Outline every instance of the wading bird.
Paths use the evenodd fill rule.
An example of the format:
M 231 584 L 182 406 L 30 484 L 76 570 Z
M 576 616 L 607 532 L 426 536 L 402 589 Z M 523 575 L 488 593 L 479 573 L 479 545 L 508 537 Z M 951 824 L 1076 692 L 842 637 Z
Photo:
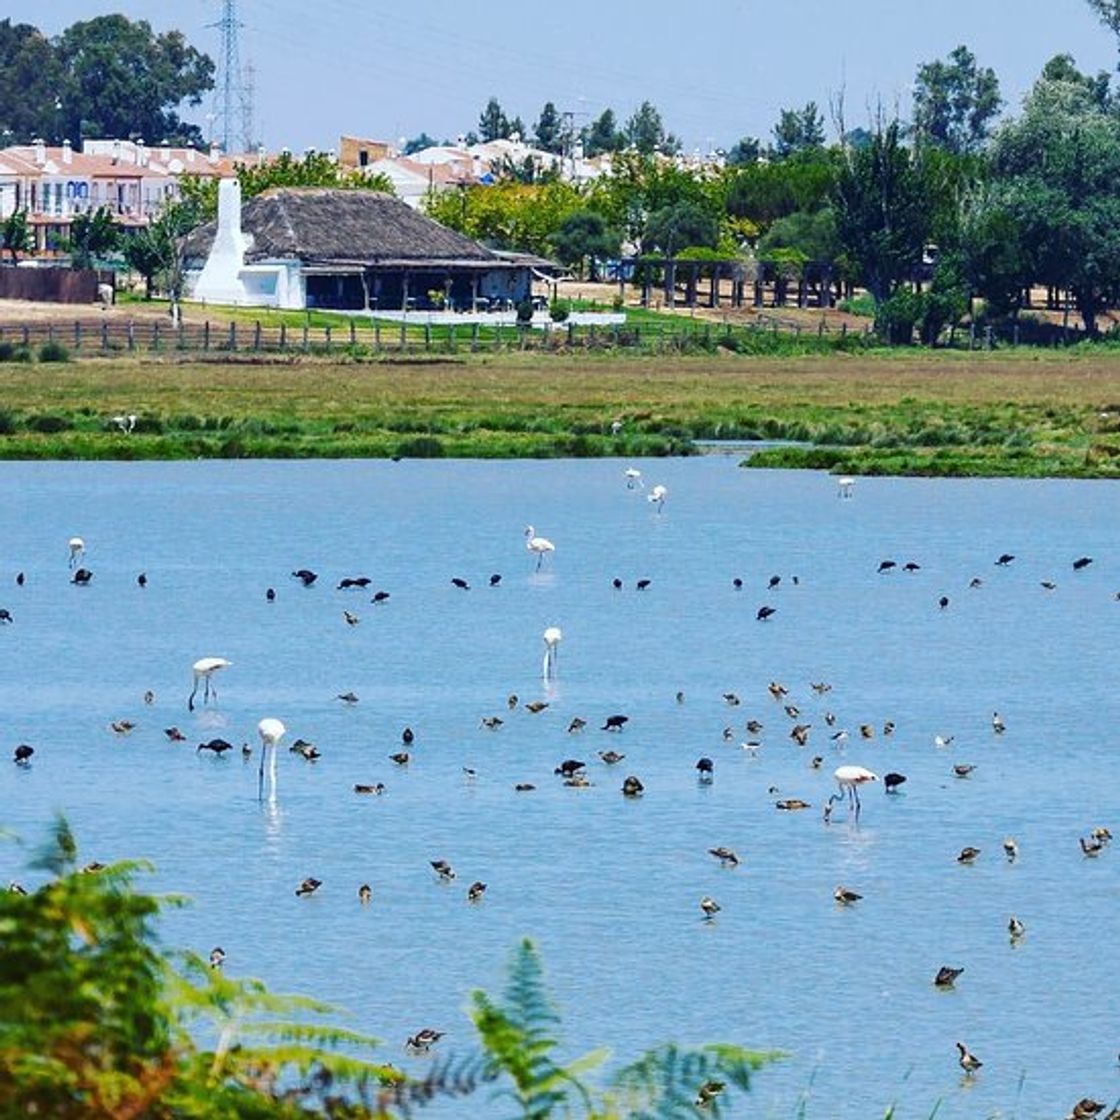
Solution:
M 551 540 L 536 535 L 533 525 L 528 525 L 524 531 L 527 551 L 536 556 L 536 571 L 540 570 L 545 555 L 555 551 L 555 546 Z
M 217 701 L 217 693 L 211 679 L 213 674 L 231 665 L 229 660 L 219 657 L 206 657 L 198 660 L 192 665 L 193 679 L 193 688 L 188 700 L 188 710 L 193 711 L 194 698 L 197 693 L 200 681 L 204 681 L 204 690 L 203 703 L 208 702 L 212 694 Z
M 878 776 L 870 770 L 858 765 L 844 765 L 837 768 L 833 773 L 840 790 L 839 794 L 831 795 L 829 799 L 830 804 L 847 796 L 850 807 L 858 818 L 861 807 L 858 791 L 860 785 L 878 780 Z
M 664 485 L 658 484 L 651 489 L 647 496 L 647 501 L 655 505 L 659 514 L 661 512 L 667 497 L 667 489 Z
M 76 536 L 69 539 L 68 543 L 69 553 L 69 566 L 71 569 L 75 568 L 84 556 L 85 550 L 85 545 L 84 540 L 80 537 Z
M 548 626 L 543 633 L 543 639 L 545 646 L 545 652 L 542 667 L 542 675 L 546 680 L 556 678 L 558 671 L 558 646 L 563 637 L 561 629 L 555 626 Z
M 262 751 L 258 777 L 258 800 L 262 800 L 266 757 L 268 757 L 269 787 L 269 802 L 276 800 L 276 747 L 286 732 L 285 726 L 278 718 L 266 717 L 258 723 L 258 732 L 262 745 Z

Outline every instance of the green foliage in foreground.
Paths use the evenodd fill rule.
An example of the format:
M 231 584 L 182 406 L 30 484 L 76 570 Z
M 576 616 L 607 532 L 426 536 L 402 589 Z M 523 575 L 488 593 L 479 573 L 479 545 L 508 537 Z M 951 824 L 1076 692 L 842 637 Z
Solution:
M 16 885 L 0 895 L 0 1117 L 37 1116 L 60 1120 L 292 1120 L 313 1116 L 358 1120 L 406 1117 L 434 1097 L 465 1096 L 491 1084 L 495 1098 L 515 1101 L 522 1120 L 583 1116 L 588 1120 L 665 1120 L 694 1115 L 697 1100 L 716 1118 L 737 1093 L 749 1091 L 750 1074 L 779 1055 L 754 1053 L 726 1044 L 687 1049 L 671 1045 L 652 1050 L 618 1071 L 602 1089 L 583 1079 L 608 1056 L 604 1049 L 564 1066 L 555 1061 L 557 1017 L 546 992 L 539 955 L 530 940 L 523 941 L 512 960 L 508 986 L 502 1001 L 476 991 L 471 1009 L 483 1052 L 458 1060 L 438 1060 L 425 1080 L 413 1081 L 393 1067 L 369 1059 L 377 1040 L 335 1024 L 337 1009 L 305 997 L 273 995 L 259 980 L 229 978 L 191 954 L 169 954 L 157 943 L 156 920 L 161 910 L 182 900 L 145 895 L 133 884 L 144 863 L 89 864 L 79 869 L 76 842 L 62 819 L 30 868 L 48 879 L 33 891 Z

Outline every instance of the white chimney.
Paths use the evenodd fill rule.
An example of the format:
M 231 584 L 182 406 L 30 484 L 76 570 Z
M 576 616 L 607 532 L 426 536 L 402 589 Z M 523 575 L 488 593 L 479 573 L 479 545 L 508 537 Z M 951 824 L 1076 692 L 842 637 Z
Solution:
M 216 142 L 212 142 L 209 151 L 209 161 L 211 165 L 217 165 L 220 155 L 220 147 Z
M 120 140 L 114 140 L 112 146 L 112 163 L 115 165 L 119 163 L 121 158 L 121 144 Z
M 46 147 L 44 139 L 38 138 L 33 141 L 34 153 L 34 160 L 37 166 L 45 166 L 47 159 Z
M 139 167 L 144 167 L 148 166 L 150 154 L 143 140 L 137 138 L 136 145 L 136 162 Z
M 221 179 L 218 185 L 218 213 L 217 228 L 211 249 L 194 289 L 194 298 L 212 302 L 238 305 L 246 302 L 246 292 L 240 276 L 249 239 L 243 234 L 241 227 L 241 188 L 237 178 Z
M 186 160 L 188 164 L 192 164 L 195 162 L 196 152 L 194 148 L 186 148 Z
M 64 139 L 62 147 L 62 162 L 67 165 L 72 164 L 72 147 L 70 139 Z
M 266 149 L 263 143 L 260 143 L 257 148 L 257 166 L 262 167 L 265 162 Z

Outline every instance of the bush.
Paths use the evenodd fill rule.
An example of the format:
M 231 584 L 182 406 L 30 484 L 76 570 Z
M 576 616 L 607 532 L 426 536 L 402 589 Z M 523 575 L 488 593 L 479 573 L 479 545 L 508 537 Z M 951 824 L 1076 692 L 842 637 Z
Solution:
M 569 318 L 570 312 L 570 304 L 566 301 L 555 299 L 550 304 L 549 310 L 550 318 L 554 323 L 563 323 Z
M 437 438 L 429 436 L 419 436 L 412 439 L 402 441 L 398 446 L 394 455 L 398 458 L 423 458 L 427 459 L 443 457 L 445 452 L 442 442 Z
M 38 355 L 40 362 L 48 363 L 64 363 L 70 361 L 70 352 L 65 346 L 55 340 L 50 340 L 41 345 Z
M 900 287 L 887 299 L 880 304 L 876 315 L 875 326 L 877 333 L 890 344 L 910 345 L 913 340 L 914 327 L 922 317 L 925 303 L 922 297 L 907 287 Z
M 532 322 L 533 315 L 533 306 L 531 302 L 527 300 L 521 300 L 516 307 L 516 318 L 519 325 L 526 325 Z
M 27 347 L 19 345 L 6 341 L 0 341 L 0 362 L 17 362 L 24 363 L 32 361 L 32 355 L 30 351 Z
M 55 434 L 70 430 L 72 425 L 68 419 L 62 416 L 47 413 L 30 416 L 27 421 L 27 428 L 32 431 L 44 434 Z

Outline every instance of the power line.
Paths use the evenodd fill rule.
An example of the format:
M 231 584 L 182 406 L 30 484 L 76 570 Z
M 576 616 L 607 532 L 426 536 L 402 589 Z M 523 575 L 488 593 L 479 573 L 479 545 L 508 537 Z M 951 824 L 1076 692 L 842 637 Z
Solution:
M 247 85 L 240 63 L 239 33 L 243 25 L 238 18 L 237 0 L 222 0 L 222 16 L 218 22 L 206 26 L 220 30 L 221 38 L 213 115 L 216 128 L 215 134 L 223 151 L 232 152 L 235 135 L 241 131 L 242 150 L 248 150 L 252 143 L 253 92 L 251 67 Z

